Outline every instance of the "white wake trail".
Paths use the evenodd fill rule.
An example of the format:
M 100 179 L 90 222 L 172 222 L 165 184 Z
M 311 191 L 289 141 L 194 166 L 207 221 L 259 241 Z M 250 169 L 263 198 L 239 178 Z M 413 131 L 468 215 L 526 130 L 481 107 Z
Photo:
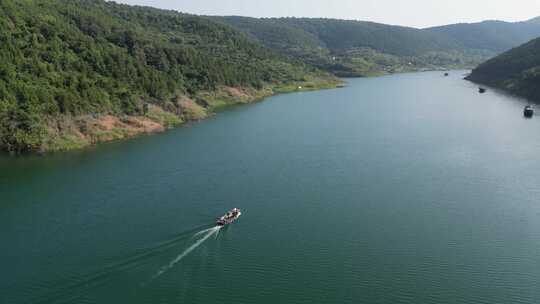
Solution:
M 217 226 L 212 228 L 204 230 L 194 235 L 196 236 L 206 232 L 208 233 L 184 251 L 173 260 L 167 265 L 161 268 L 149 281 L 153 281 L 172 268 L 185 257 L 195 249 L 198 247 L 214 234 L 218 233 L 222 227 L 221 226 Z
M 213 228 L 205 229 L 203 230 L 196 233 L 195 233 L 193 237 L 196 237 L 200 235 L 208 232 L 211 231 L 215 230 L 218 227 L 211 227 Z

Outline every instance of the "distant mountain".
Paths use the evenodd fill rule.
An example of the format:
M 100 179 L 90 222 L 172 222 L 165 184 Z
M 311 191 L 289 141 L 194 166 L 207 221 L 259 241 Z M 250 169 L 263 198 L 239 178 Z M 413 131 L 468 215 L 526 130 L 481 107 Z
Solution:
M 475 24 L 460 24 L 423 29 L 388 25 L 370 22 L 331 19 L 289 18 L 255 18 L 229 16 L 225 17 L 208 17 L 244 31 L 249 37 L 281 53 L 342 76 L 359 76 L 426 69 L 472 67 L 503 51 L 521 44 L 540 35 L 540 24 L 537 20 L 515 23 L 492 21 Z
M 506 90 L 514 94 L 526 97 L 540 103 L 540 37 L 519 47 L 513 49 L 490 60 L 482 64 L 477 68 L 473 70 L 471 74 L 467 79 L 475 82 L 493 86 Z
M 497 53 L 503 52 L 529 41 L 540 36 L 540 17 L 526 21 L 513 23 L 501 21 L 486 21 L 478 23 L 467 23 L 428 28 L 427 30 L 441 35 L 458 42 L 464 47 L 470 49 L 485 50 Z

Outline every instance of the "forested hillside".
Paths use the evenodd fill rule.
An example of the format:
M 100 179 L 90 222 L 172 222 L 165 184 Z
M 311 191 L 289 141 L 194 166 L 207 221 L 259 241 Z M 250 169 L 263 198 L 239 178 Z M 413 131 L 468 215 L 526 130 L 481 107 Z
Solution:
M 428 30 L 446 37 L 457 41 L 466 48 L 473 49 L 480 49 L 500 53 L 525 43 L 535 38 L 540 37 L 540 17 L 522 22 L 485 21 L 478 23 L 470 23 L 456 24 L 430 28 Z
M 359 21 L 326 19 L 290 18 L 252 18 L 231 16 L 229 17 L 211 17 L 211 18 L 235 27 L 266 46 L 283 54 L 342 76 L 363 76 L 416 70 L 472 67 L 508 49 L 519 45 L 533 38 L 540 36 L 540 23 L 532 21 L 518 23 L 496 22 L 487 22 L 475 24 L 463 24 L 425 29 L 419 29 Z
M 526 97 L 540 103 L 540 38 L 527 42 L 529 43 L 509 51 L 488 61 L 472 71 L 468 79 L 472 81 L 497 87 L 508 91 L 514 94 Z
M 365 76 L 426 69 L 450 68 L 474 65 L 488 58 L 492 54 L 481 51 L 464 49 L 457 41 L 426 30 L 381 24 L 370 22 L 328 19 L 288 18 L 265 18 L 261 19 L 230 16 L 232 17 L 211 17 L 211 18 L 233 26 L 245 32 L 251 37 L 264 45 L 281 53 L 341 76 Z
M 204 117 L 214 107 L 228 102 L 245 101 L 269 94 L 278 87 L 304 83 L 314 85 L 335 82 L 333 78 L 307 65 L 291 61 L 264 48 L 232 28 L 203 18 L 169 11 L 115 4 L 99 0 L 1 0 L 0 5 L 0 119 L 0 149 L 14 151 L 54 150 L 82 146 L 94 142 L 128 136 L 132 133 L 151 130 L 179 122 Z
M 144 7 L 136 7 L 97 0 L 1 0 L 0 6 L 0 150 L 17 151 L 42 151 L 70 149 L 145 132 L 154 132 L 182 122 L 204 118 L 217 108 L 232 103 L 249 102 L 277 92 L 335 86 L 340 81 L 323 70 L 339 76 L 365 76 L 399 72 L 474 66 L 499 52 L 540 34 L 540 22 L 536 19 L 519 23 L 489 22 L 424 29 L 418 29 L 367 22 L 325 19 L 287 18 L 203 17 Z M 493 66 L 501 66 L 503 56 L 479 68 L 477 75 Z M 523 63 L 514 68 L 517 74 L 522 66 L 530 67 Z M 505 69 L 498 68 L 494 76 Z

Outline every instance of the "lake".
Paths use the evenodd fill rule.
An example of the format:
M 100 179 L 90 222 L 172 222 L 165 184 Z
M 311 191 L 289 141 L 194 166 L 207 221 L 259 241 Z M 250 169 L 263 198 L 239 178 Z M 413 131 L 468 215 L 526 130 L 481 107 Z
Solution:
M 394 303 L 536 303 L 540 302 L 540 119 L 523 119 L 522 111 L 525 101 L 491 90 L 479 95 L 477 86 L 462 79 L 465 71 L 453 71 L 445 78 L 440 71 L 348 80 L 347 88 L 276 96 L 256 104 L 231 108 L 205 121 L 160 134 L 102 145 L 85 150 L 44 156 L 0 157 L 0 270 L 0 303 Z M 231 226 L 218 230 L 212 229 L 215 218 L 235 207 L 242 208 L 243 216 Z

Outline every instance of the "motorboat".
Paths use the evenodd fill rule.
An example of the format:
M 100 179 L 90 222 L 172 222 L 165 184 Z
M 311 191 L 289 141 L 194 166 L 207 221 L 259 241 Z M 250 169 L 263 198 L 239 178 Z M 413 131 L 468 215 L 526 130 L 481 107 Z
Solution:
M 241 215 L 242 213 L 240 209 L 236 208 L 234 208 L 226 213 L 226 214 L 220 217 L 216 220 L 216 224 L 219 226 L 225 226 L 230 224 L 237 220 Z

